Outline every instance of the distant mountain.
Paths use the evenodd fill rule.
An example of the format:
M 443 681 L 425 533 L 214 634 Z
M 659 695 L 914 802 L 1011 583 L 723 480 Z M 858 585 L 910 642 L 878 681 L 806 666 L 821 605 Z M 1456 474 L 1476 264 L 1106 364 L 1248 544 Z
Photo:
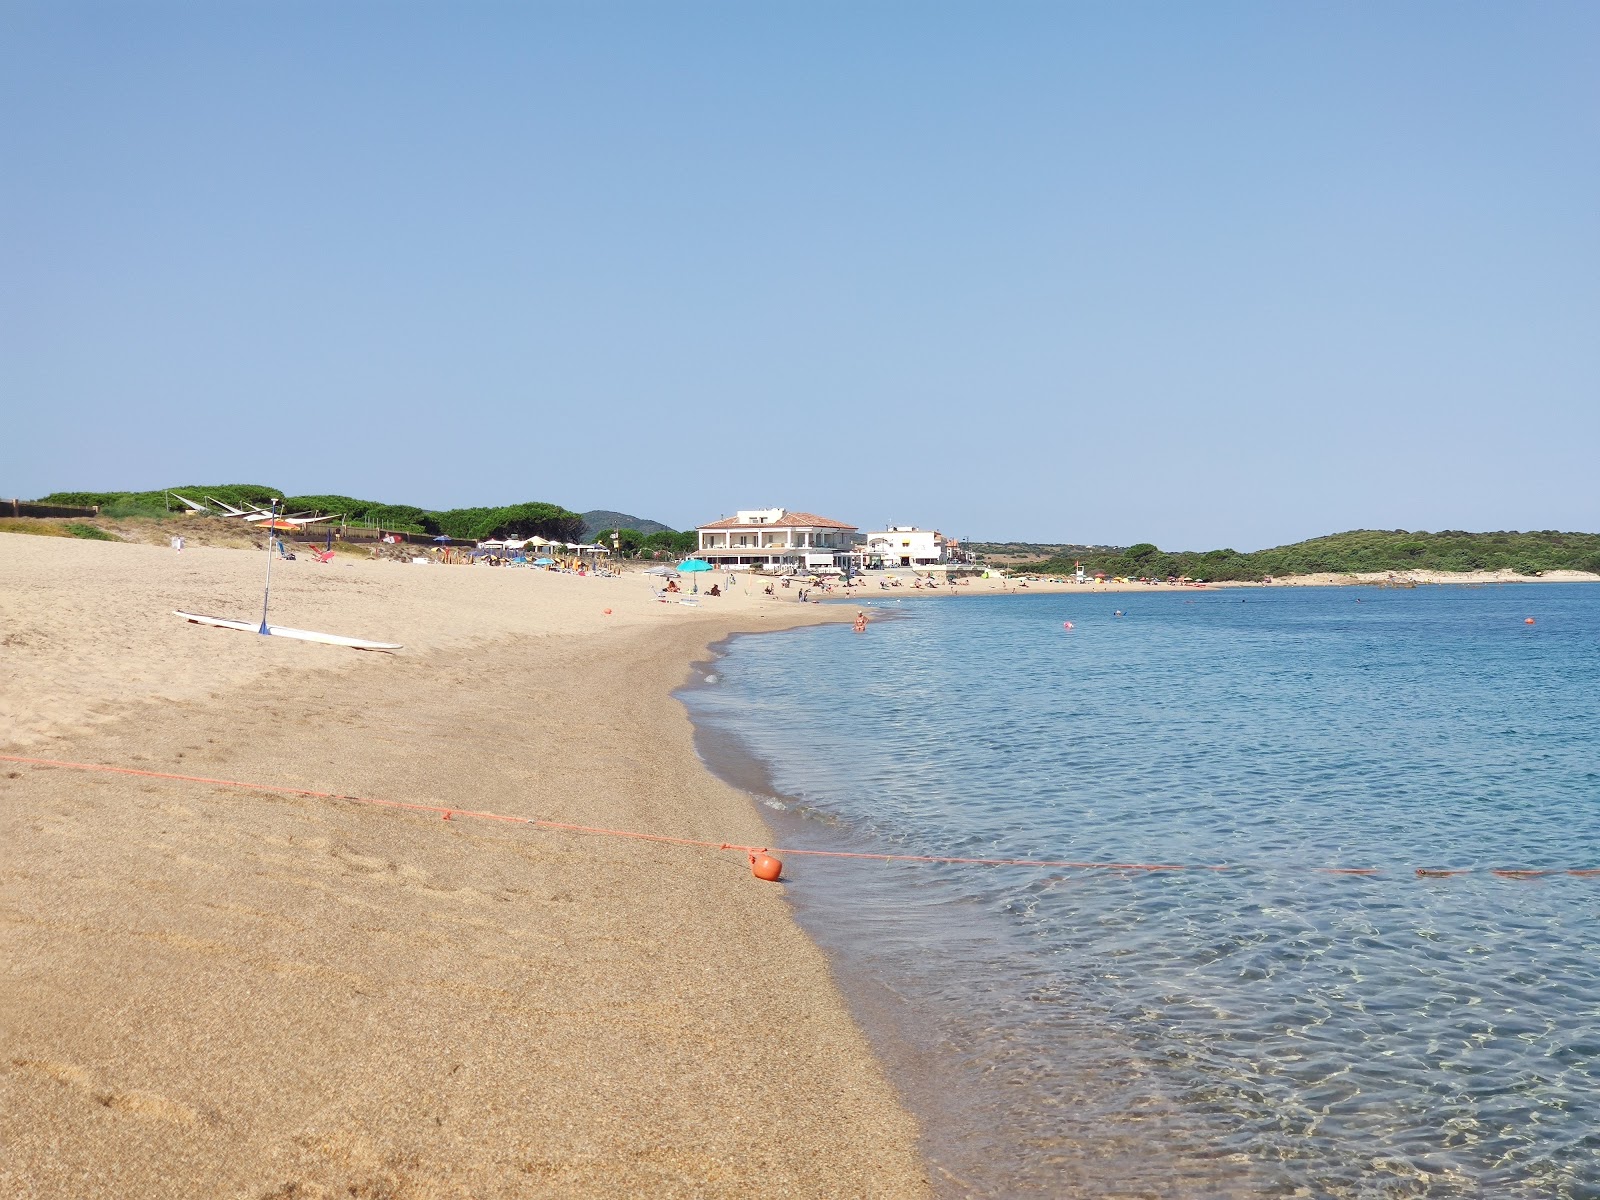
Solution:
M 592 542 L 598 531 L 609 529 L 633 529 L 644 535 L 659 532 L 677 532 L 668 525 L 622 513 L 603 510 L 594 510 L 580 514 L 584 523 L 583 541 Z

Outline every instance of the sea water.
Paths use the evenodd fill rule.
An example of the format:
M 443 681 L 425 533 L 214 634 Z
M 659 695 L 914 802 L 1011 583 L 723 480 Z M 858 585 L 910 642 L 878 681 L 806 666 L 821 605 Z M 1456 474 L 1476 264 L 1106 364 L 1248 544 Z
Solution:
M 781 843 L 804 849 L 1167 865 L 1184 869 L 986 867 L 788 855 L 784 873 L 801 922 L 834 960 L 840 984 L 924 1130 L 924 1154 L 941 1193 L 995 1196 L 1600 1196 L 1600 876 L 1566 873 L 1600 867 L 1600 586 L 1528 584 L 1490 587 L 1153 590 L 1148 593 L 984 596 L 902 602 L 878 591 L 863 635 L 844 624 L 734 639 L 722 648 L 713 683 L 684 689 L 707 759 L 767 803 Z

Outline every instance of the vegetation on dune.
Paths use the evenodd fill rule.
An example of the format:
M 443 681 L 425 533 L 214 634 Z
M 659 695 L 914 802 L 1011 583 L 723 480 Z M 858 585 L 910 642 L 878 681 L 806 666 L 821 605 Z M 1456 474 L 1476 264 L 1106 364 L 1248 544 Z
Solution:
M 304 495 L 284 497 L 284 510 L 291 513 L 310 512 L 321 514 L 340 514 L 348 521 L 374 523 L 388 530 L 416 532 L 429 532 L 426 527 L 427 511 L 415 506 L 382 503 L 338 495 Z
M 1060 575 L 1073 573 L 1076 560 L 1090 573 L 1102 572 L 1110 577 L 1145 578 L 1183 577 L 1219 581 L 1257 580 L 1269 576 L 1421 571 L 1455 572 L 1508 570 L 1531 576 L 1554 570 L 1576 570 L 1600 574 L 1600 535 L 1551 531 L 1490 533 L 1356 530 L 1249 553 L 1228 550 L 1165 552 L 1149 542 L 1119 549 L 1094 549 L 1080 555 L 1055 557 L 1015 569 L 1030 574 Z
M 535 535 L 568 543 L 583 540 L 586 528 L 585 518 L 557 504 L 531 501 L 512 505 L 476 507 L 438 511 L 411 505 L 385 503 L 334 494 L 284 496 L 282 490 L 255 484 L 199 485 L 143 492 L 59 492 L 40 498 L 41 503 L 86 507 L 99 505 L 104 516 L 163 518 L 185 508 L 172 494 L 206 505 L 215 500 L 239 508 L 259 508 L 280 497 L 286 513 L 338 514 L 348 522 L 379 526 L 385 530 L 447 536 L 456 541 L 474 541 L 496 537 L 527 537 Z M 677 534 L 654 522 L 640 521 L 650 530 L 635 535 L 650 542 L 646 550 L 669 549 L 676 552 L 683 538 L 689 539 L 684 549 L 693 549 L 694 534 Z
M 34 518 L 0 518 L 0 533 L 12 533 L 120 542 L 124 539 L 108 531 L 83 522 L 64 522 L 56 519 Z
M 136 517 L 165 517 L 171 512 L 184 510 L 182 503 L 170 497 L 165 489 L 141 492 L 58 492 L 39 499 L 39 503 L 86 507 L 99 506 L 104 516 L 113 518 Z M 205 504 L 208 496 L 238 508 L 251 508 L 266 504 L 272 497 L 281 495 L 279 491 L 259 485 L 243 484 L 179 486 L 169 490 L 195 502 Z
M 96 526 L 79 522 L 71 522 L 64 526 L 67 533 L 76 538 L 107 541 L 121 541 L 122 539 L 111 533 Z
M 73 537 L 62 524 L 52 520 L 37 518 L 8 518 L 0 518 L 0 533 L 8 533 L 58 537 Z

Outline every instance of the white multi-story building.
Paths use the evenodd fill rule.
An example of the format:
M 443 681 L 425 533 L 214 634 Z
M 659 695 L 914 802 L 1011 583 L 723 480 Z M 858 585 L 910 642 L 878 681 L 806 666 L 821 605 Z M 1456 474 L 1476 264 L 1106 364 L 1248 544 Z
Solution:
M 947 561 L 950 545 L 944 535 L 934 530 L 924 530 L 914 526 L 898 527 L 867 533 L 864 555 L 869 564 L 879 562 L 886 567 L 906 567 L 934 565 Z
M 823 569 L 846 565 L 857 527 L 811 513 L 772 509 L 739 510 L 734 516 L 698 526 L 699 556 L 719 567 L 784 566 Z

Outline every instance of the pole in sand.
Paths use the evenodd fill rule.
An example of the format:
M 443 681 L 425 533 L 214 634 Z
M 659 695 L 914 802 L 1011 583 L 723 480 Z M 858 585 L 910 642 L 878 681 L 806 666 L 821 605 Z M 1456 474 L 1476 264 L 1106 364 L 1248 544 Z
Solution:
M 277 498 L 272 498 L 269 507 L 269 516 L 267 524 L 267 537 L 266 541 L 267 551 L 266 581 L 263 602 L 263 614 L 259 631 L 260 635 L 270 635 L 267 618 L 270 590 L 270 578 L 272 561 L 273 541 L 275 533 Z

